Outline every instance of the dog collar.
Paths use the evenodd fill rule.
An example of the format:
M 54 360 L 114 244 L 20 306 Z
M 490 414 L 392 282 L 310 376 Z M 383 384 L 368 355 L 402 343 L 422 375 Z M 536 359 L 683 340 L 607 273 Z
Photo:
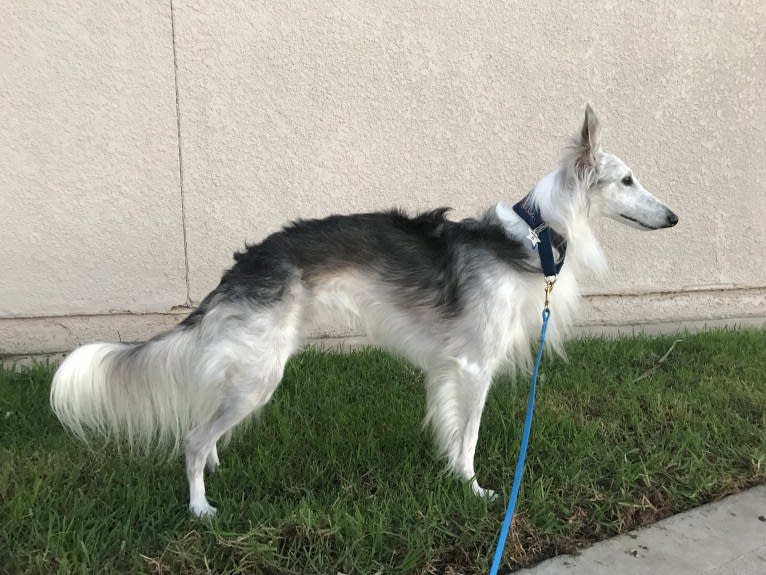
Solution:
M 529 227 L 527 238 L 532 244 L 532 249 L 537 250 L 540 259 L 542 270 L 546 278 L 555 278 L 563 266 L 566 253 L 566 241 L 563 236 L 557 233 L 543 220 L 538 206 L 534 205 L 528 195 L 512 207 L 514 211 Z M 560 257 L 557 263 L 555 259 L 553 252 L 554 242 Z

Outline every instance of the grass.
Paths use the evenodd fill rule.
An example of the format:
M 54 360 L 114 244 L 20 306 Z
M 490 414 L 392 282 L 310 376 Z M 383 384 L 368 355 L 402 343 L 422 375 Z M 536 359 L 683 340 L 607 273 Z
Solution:
M 89 451 L 66 434 L 49 411 L 48 397 L 52 366 L 0 370 L 0 573 L 301 573 L 486 573 L 503 515 L 503 503 L 491 504 L 471 496 L 467 488 L 445 475 L 420 424 L 425 409 L 421 374 L 405 363 L 382 352 L 365 350 L 343 355 L 309 350 L 290 361 L 283 385 L 258 420 L 221 452 L 222 466 L 208 481 L 208 493 L 221 512 L 211 523 L 192 519 L 186 509 L 186 484 L 181 460 L 161 455 L 140 458 L 108 445 Z M 657 365 L 675 338 L 630 338 L 618 340 L 578 340 L 568 346 L 570 362 L 546 358 L 519 511 L 506 551 L 505 565 L 514 568 L 581 546 L 766 481 L 766 330 L 687 335 L 647 378 L 634 380 Z M 483 485 L 509 492 L 526 398 L 526 383 L 513 386 L 506 377 L 493 388 L 485 413 L 476 464 Z

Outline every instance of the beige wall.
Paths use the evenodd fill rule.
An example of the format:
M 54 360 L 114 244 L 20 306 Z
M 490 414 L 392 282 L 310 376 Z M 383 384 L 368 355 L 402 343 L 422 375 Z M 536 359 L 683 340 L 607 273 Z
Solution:
M 400 205 L 412 210 L 452 204 L 456 216 L 470 215 L 502 198 L 517 198 L 554 165 L 565 140 L 576 131 L 585 102 L 591 102 L 603 121 L 605 146 L 628 161 L 645 186 L 672 206 L 682 219 L 675 229 L 646 235 L 607 221 L 598 225 L 615 273 L 605 282 L 587 281 L 583 326 L 662 324 L 665 328 L 710 323 L 762 322 L 766 315 L 766 49 L 766 4 L 760 0 L 737 2 L 504 2 L 319 1 L 277 2 L 5 0 L 0 27 L 0 354 L 57 352 L 92 339 L 141 339 L 168 325 L 216 284 L 233 251 L 274 231 L 287 219 Z

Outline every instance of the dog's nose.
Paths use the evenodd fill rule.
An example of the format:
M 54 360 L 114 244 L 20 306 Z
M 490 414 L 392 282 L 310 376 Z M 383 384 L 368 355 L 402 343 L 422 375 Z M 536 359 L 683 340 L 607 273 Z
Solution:
M 667 216 L 667 223 L 668 227 L 670 227 L 675 226 L 678 222 L 678 218 L 676 214 L 672 212 L 668 212 L 670 213 Z

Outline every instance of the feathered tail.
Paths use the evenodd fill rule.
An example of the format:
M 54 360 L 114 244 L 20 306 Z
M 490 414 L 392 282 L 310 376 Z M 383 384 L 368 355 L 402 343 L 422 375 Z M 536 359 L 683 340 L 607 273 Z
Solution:
M 148 447 L 156 443 L 171 444 L 176 450 L 189 430 L 212 415 L 216 405 L 209 386 L 203 387 L 195 369 L 201 350 L 196 329 L 179 326 L 143 344 L 98 343 L 82 346 L 70 354 L 61 365 L 54 376 L 50 397 L 51 405 L 59 420 L 85 441 L 91 432 L 108 437 L 122 436 L 132 445 Z

